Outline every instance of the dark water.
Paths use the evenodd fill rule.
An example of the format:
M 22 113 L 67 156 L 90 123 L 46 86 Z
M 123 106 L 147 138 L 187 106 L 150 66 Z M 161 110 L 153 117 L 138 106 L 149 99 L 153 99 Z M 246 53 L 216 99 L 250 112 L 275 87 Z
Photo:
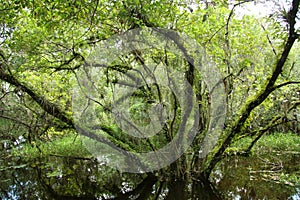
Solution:
M 218 165 L 212 175 L 210 182 L 203 183 L 196 179 L 187 181 L 175 181 L 169 182 L 154 175 L 130 174 L 124 174 L 104 166 L 99 166 L 95 160 L 72 158 L 57 157 L 53 156 L 43 160 L 38 160 L 25 164 L 18 158 L 8 157 L 0 160 L 0 195 L 1 199 L 93 199 L 176 199 L 180 200 L 191 199 L 291 199 L 300 200 L 300 155 L 291 153 L 282 155 L 264 155 L 247 158 L 239 157 L 228 158 Z

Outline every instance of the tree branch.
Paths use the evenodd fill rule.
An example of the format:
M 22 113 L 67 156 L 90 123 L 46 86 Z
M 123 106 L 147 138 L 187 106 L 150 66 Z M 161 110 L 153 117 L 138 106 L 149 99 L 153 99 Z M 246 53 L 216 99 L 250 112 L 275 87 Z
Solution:
M 272 88 L 273 91 L 284 86 L 292 84 L 300 84 L 300 81 L 289 81 L 275 86 L 273 87 Z
M 295 28 L 294 28 L 296 21 L 296 17 L 299 7 L 299 0 L 293 0 L 292 4 L 292 8 L 289 13 L 290 18 L 289 22 L 290 30 L 288 34 L 288 39 L 284 46 L 284 49 L 279 59 L 271 76 L 267 81 L 264 87 L 256 94 L 252 96 L 247 100 L 245 104 L 239 111 L 235 120 L 232 125 L 228 127 L 225 131 L 225 133 L 228 133 L 227 137 L 223 140 L 221 145 L 213 157 L 204 173 L 204 175 L 208 177 L 212 170 L 218 162 L 222 159 L 222 155 L 226 149 L 231 143 L 235 135 L 240 133 L 243 127 L 245 122 L 248 118 L 252 110 L 261 104 L 270 94 L 274 90 L 273 88 L 278 77 L 281 73 L 290 51 L 294 43 L 299 36 L 295 32 Z
M 270 45 L 274 54 L 275 54 L 276 57 L 277 55 L 277 53 L 271 40 L 268 34 L 266 34 L 266 35 L 268 42 Z M 264 26 L 263 25 L 262 23 L 261 25 L 262 29 L 266 32 L 266 30 Z
M 251 150 L 256 143 L 264 134 L 265 133 L 271 128 L 276 126 L 280 124 L 283 124 L 287 122 L 286 119 L 286 115 L 282 116 L 283 115 L 277 115 L 271 120 L 267 126 L 257 131 L 257 135 L 256 137 L 251 143 L 246 150 L 246 154 L 249 154 Z M 288 112 L 292 111 L 294 109 L 298 106 L 300 105 L 300 101 L 296 102 L 288 109 Z
M 13 76 L 10 74 L 5 73 L 5 72 L 2 66 L 0 66 L 0 80 L 2 80 L 18 88 L 22 91 L 28 94 L 41 108 L 49 114 L 60 120 L 68 125 L 73 128 L 75 127 L 72 118 L 67 116 L 67 114 L 62 111 L 57 105 L 52 103 L 43 97 L 38 95 L 38 94 L 28 87 L 20 82 Z

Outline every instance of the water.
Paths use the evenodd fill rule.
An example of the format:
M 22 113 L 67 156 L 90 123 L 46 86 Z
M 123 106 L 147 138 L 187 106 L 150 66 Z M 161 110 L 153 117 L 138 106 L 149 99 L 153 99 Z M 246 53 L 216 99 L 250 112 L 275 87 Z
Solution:
M 187 181 L 168 181 L 154 175 L 130 174 L 121 173 L 105 166 L 101 166 L 94 160 L 51 156 L 45 160 L 36 160 L 26 163 L 19 158 L 10 157 L 0 160 L 0 197 L 4 200 L 8 199 L 12 200 L 16 199 L 88 199 L 170 199 L 174 200 L 197 199 L 289 199 L 295 200 L 300 198 L 300 155 L 291 153 L 287 154 L 275 154 L 255 156 L 246 158 L 242 157 L 235 157 L 224 159 L 216 168 L 211 176 L 210 181 L 206 182 L 200 181 L 196 179 L 191 179 Z

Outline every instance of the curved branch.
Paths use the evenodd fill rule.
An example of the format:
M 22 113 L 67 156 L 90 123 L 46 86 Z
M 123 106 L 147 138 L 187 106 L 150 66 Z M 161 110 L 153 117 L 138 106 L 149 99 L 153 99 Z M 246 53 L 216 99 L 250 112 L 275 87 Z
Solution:
M 239 111 L 235 120 L 231 126 L 229 126 L 225 132 L 228 133 L 227 137 L 223 140 L 221 146 L 217 150 L 210 162 L 208 166 L 203 173 L 208 177 L 211 172 L 216 165 L 222 158 L 222 156 L 226 149 L 231 143 L 234 137 L 242 131 L 244 124 L 250 115 L 251 111 L 262 103 L 270 94 L 274 90 L 274 86 L 276 81 L 281 73 L 285 63 L 287 59 L 294 42 L 298 39 L 299 35 L 296 34 L 294 26 L 295 26 L 297 14 L 299 7 L 299 0 L 293 0 L 291 9 L 289 13 L 290 18 L 289 22 L 290 30 L 288 34 L 288 38 L 286 43 L 285 43 L 283 51 L 278 61 L 277 62 L 273 72 L 271 76 L 267 81 L 264 87 L 254 95 L 249 98 L 248 99 L 243 107 Z
M 257 131 L 257 135 L 256 137 L 251 143 L 246 150 L 246 154 L 250 155 L 249 154 L 251 150 L 256 143 L 269 129 L 281 124 L 288 122 L 287 120 L 286 122 L 286 118 L 285 114 L 284 116 L 277 115 L 271 120 L 267 126 Z M 294 109 L 298 106 L 300 105 L 300 101 L 296 102 L 288 109 L 288 112 L 292 111 Z
M 23 84 L 13 76 L 10 74 L 5 73 L 5 72 L 2 66 L 0 66 L 0 80 L 2 80 L 18 88 L 22 91 L 28 94 L 44 111 L 65 123 L 69 125 L 71 128 L 75 128 L 72 118 L 67 116 L 67 114 L 63 111 L 55 104 L 52 103 L 43 97 L 39 95 L 30 88 L 27 86 Z
M 273 91 L 284 86 L 292 84 L 300 84 L 300 81 L 289 81 L 275 86 L 272 88 Z

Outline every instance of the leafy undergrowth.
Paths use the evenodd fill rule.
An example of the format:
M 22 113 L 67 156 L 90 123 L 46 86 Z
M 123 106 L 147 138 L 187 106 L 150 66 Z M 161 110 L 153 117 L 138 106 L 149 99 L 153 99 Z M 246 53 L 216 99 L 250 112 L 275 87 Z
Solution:
M 28 160 L 43 156 L 45 157 L 51 155 L 59 155 L 67 157 L 83 157 L 90 158 L 91 156 L 86 147 L 82 142 L 82 140 L 74 134 L 69 134 L 66 136 L 61 136 L 49 141 L 44 143 L 38 142 L 30 144 L 26 144 L 19 148 L 14 149 L 13 155 L 21 157 L 23 159 Z M 300 154 L 300 136 L 292 133 L 275 133 L 273 134 L 265 135 L 257 142 L 253 149 L 253 154 L 263 154 L 271 152 L 288 152 L 298 154 Z M 250 138 L 243 138 L 227 149 L 227 153 L 231 154 L 245 149 L 251 143 L 252 139 Z
M 261 138 L 254 147 L 254 151 L 256 152 L 267 151 L 288 151 L 298 153 L 300 153 L 300 135 L 295 134 L 291 133 L 273 133 L 275 134 L 266 135 Z
M 91 155 L 87 150 L 85 146 L 82 142 L 80 138 L 73 134 L 69 134 L 69 135 L 54 139 L 43 143 L 41 142 L 35 142 L 30 144 L 26 144 L 21 147 L 13 149 L 13 155 L 21 157 L 24 160 L 34 160 L 35 158 L 42 157 L 54 156 L 71 157 L 89 158 L 92 156 Z
M 265 135 L 261 137 L 259 141 L 255 144 L 252 150 L 252 153 L 257 154 L 263 154 L 271 152 L 283 152 L 281 153 L 288 152 L 298 154 L 300 154 L 300 135 L 298 135 L 294 133 L 274 133 L 266 135 Z M 225 151 L 229 154 L 233 154 L 247 149 L 253 139 L 254 138 L 248 137 L 239 140 Z

